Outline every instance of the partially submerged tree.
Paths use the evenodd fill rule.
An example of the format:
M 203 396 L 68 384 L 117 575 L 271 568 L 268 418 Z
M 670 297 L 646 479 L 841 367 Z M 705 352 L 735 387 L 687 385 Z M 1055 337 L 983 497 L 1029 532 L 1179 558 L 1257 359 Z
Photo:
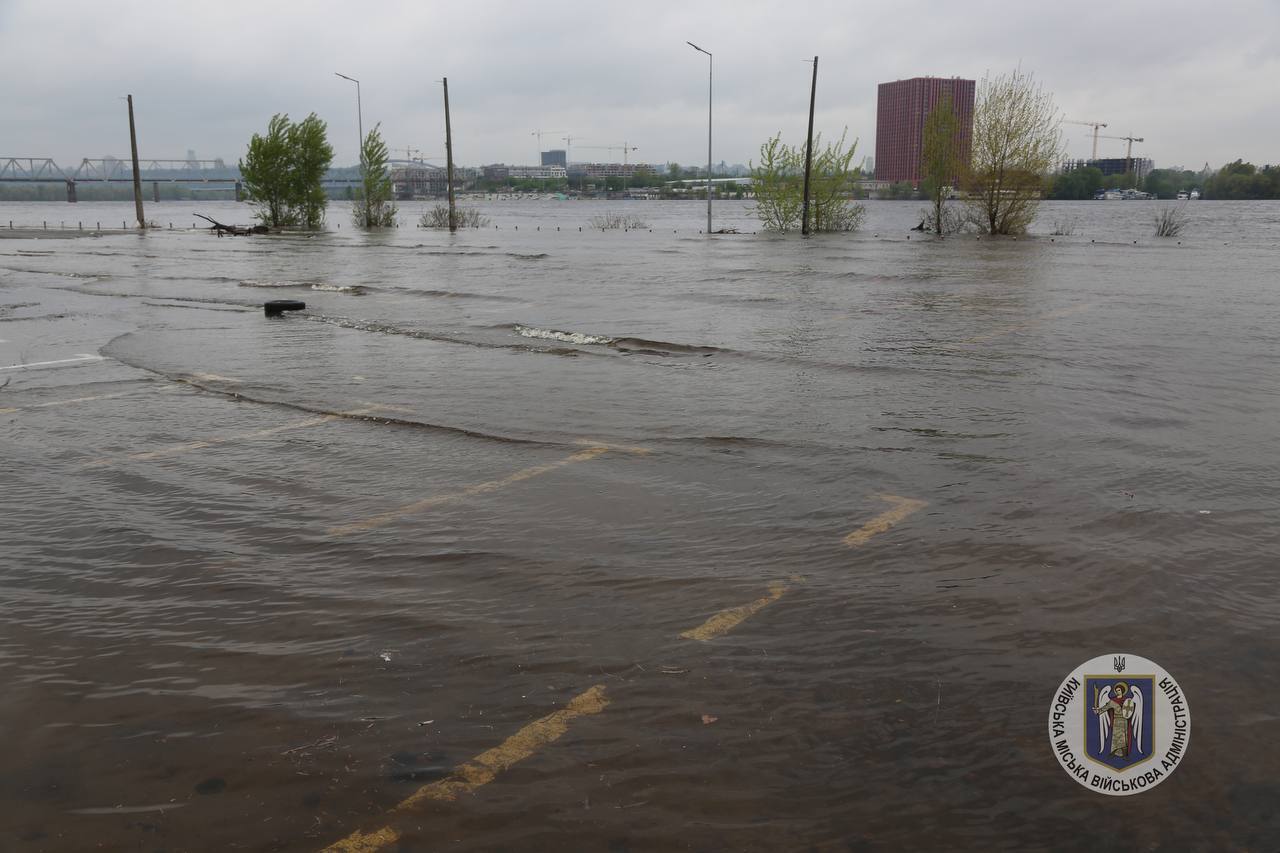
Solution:
M 802 179 L 803 157 L 797 164 L 794 150 L 781 142 L 780 132 L 762 145 L 760 151 L 760 165 L 750 164 L 757 207 L 757 214 L 766 230 L 784 232 L 798 227 L 802 209 Z
M 291 202 L 291 160 L 289 138 L 290 123 L 287 114 L 277 114 L 270 120 L 266 136 L 254 134 L 250 141 L 246 157 L 238 162 L 246 196 L 257 208 L 255 215 L 260 221 L 273 227 L 296 224 Z
M 858 170 L 850 166 L 856 150 L 856 141 L 846 148 L 847 130 L 837 142 L 823 147 L 820 133 L 815 139 L 810 185 L 810 209 L 813 219 L 811 228 L 813 232 L 854 231 L 860 226 L 865 208 L 851 200 Z M 756 195 L 757 213 L 766 230 L 785 232 L 800 228 L 803 204 L 803 174 L 805 155 L 805 146 L 792 147 L 782 143 L 779 132 L 760 147 L 760 165 L 752 164 L 753 189 Z
M 257 208 L 255 217 L 271 226 L 300 225 L 316 228 L 323 220 L 327 199 L 321 182 L 332 160 L 333 152 L 326 139 L 326 125 L 313 113 L 300 123 L 292 123 L 286 114 L 277 114 L 270 120 L 266 136 L 254 134 L 250 141 L 247 156 L 239 164 L 247 197 Z
M 813 217 L 812 230 L 818 232 L 854 231 L 861 225 L 866 209 L 851 200 L 858 171 L 851 163 L 856 151 L 857 140 L 846 149 L 847 127 L 838 141 L 823 148 L 820 133 L 815 139 L 815 150 L 810 181 L 811 209 Z
M 322 185 L 322 181 L 332 162 L 333 150 L 326 140 L 327 125 L 312 112 L 305 120 L 292 126 L 290 136 L 291 146 L 294 157 L 294 193 L 300 223 L 309 228 L 318 227 L 323 221 L 327 204 L 327 196 Z
M 958 224 L 946 208 L 946 201 L 951 190 L 957 185 L 962 167 L 960 152 L 959 120 L 955 113 L 951 94 L 944 92 L 928 115 L 924 127 L 922 144 L 923 188 L 930 203 L 930 210 L 926 218 L 926 225 L 939 236 L 955 230 Z
M 352 213 L 354 225 L 362 228 L 391 227 L 396 224 L 397 207 L 393 201 L 393 185 L 389 169 L 389 151 L 380 133 L 380 123 L 366 135 L 361 148 L 361 170 L 362 182 L 353 202 Z
M 450 227 L 450 210 L 448 204 L 438 204 L 422 214 L 417 225 L 422 228 L 437 228 L 444 229 Z M 474 208 L 456 207 L 454 214 L 454 222 L 458 228 L 475 228 L 484 227 L 490 224 L 490 219 Z
M 992 234 L 1023 234 L 1034 217 L 1044 189 L 1045 178 L 1058 161 L 1061 148 L 1060 115 L 1051 96 L 1028 74 L 1015 69 L 1011 74 L 984 78 L 980 85 L 974 111 L 970 179 L 970 202 L 974 219 Z

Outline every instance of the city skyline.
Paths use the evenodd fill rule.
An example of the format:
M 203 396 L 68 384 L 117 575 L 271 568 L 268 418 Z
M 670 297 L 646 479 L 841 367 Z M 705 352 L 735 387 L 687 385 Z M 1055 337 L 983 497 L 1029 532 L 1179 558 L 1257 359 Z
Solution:
M 782 23 L 766 7 L 651 5 L 640 15 L 601 11 L 584 38 L 585 3 L 550 2 L 533 13 L 513 3 L 491 3 L 469 11 L 392 3 L 369 15 L 335 3 L 254 5 L 224 2 L 213 19 L 197 18 L 158 2 L 134 2 L 122 14 L 104 15 L 89 2 L 66 2 L 53 14 L 30 0 L 12 0 L 0 7 L 0 71 L 24 84 L 8 94 L 1 155 L 68 159 L 128 153 L 122 95 L 134 94 L 143 157 L 180 157 L 193 147 L 201 157 L 235 160 L 276 111 L 300 118 L 313 110 L 328 123 L 336 164 L 354 163 L 358 133 L 353 86 L 332 76 L 335 70 L 362 80 L 364 128 L 380 123 L 389 146 L 430 158 L 443 156 L 443 115 L 438 78 L 449 75 L 457 162 L 538 164 L 540 150 L 569 146 L 571 160 L 620 161 L 608 151 L 578 151 L 578 146 L 631 144 L 633 161 L 705 163 L 706 65 L 683 41 L 690 37 L 715 53 L 715 160 L 733 164 L 756 159 L 759 145 L 779 129 L 790 143 L 803 141 L 810 55 L 820 54 L 816 130 L 859 138 L 858 159 L 875 152 L 877 83 L 928 75 L 980 78 L 1021 65 L 1052 93 L 1066 118 L 1108 122 L 1107 134 L 1144 136 L 1134 155 L 1195 169 L 1236 159 L 1274 162 L 1280 117 L 1262 107 L 1280 70 L 1280 9 L 1249 0 L 1225 4 L 1247 26 L 1223 33 L 1193 31 L 1191 5 L 1141 2 L 1118 8 L 1091 3 L 1064 16 L 1060 10 L 1017 10 L 991 2 L 970 3 L 961 14 L 928 2 L 859 10 L 828 3 L 803 4 Z M 1087 158 L 1092 141 L 1088 127 L 1063 125 L 1066 157 Z M 1123 156 L 1124 142 L 1103 140 L 1099 156 Z M 218 21 L 232 25 L 217 39 L 200 34 Z M 57 33 L 57 45 L 31 35 Z

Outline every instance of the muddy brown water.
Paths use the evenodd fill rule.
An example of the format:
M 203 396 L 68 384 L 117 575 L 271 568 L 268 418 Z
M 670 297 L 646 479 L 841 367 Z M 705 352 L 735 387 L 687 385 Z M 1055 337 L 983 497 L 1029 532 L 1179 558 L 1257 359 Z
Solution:
M 917 205 L 872 203 L 863 233 L 810 239 L 699 235 L 696 205 L 629 205 L 653 230 L 578 232 L 609 205 L 523 201 L 487 205 L 496 227 L 452 236 L 405 227 L 388 234 L 233 239 L 188 232 L 0 242 L 0 848 L 4 850 L 317 850 L 355 833 L 394 828 L 393 850 L 539 851 L 1262 850 L 1280 846 L 1277 624 L 1280 204 L 1197 202 L 1180 241 L 1150 237 L 1151 204 L 1123 202 L 1046 206 L 1033 239 L 932 241 L 910 233 Z M 1057 767 L 1044 727 L 1056 685 L 1083 660 L 1116 650 L 1152 657 L 1181 682 L 1197 721 L 1187 759 L 1160 787 L 1126 799 L 1097 796 Z M 128 205 L 4 205 L 0 220 L 127 217 Z M 392 814 L 416 790 L 439 791 L 486 753 L 490 774 L 455 797 Z M 681 637 L 721 611 L 746 606 L 719 636 Z M 259 306 L 273 297 L 305 300 L 306 311 L 269 320 Z M 717 214 L 743 231 L 753 228 L 747 207 L 724 203 Z M 538 728 L 598 685 L 593 708 Z M 243 206 L 201 206 L 221 221 L 248 221 Z M 151 215 L 188 221 L 192 210 L 173 203 Z

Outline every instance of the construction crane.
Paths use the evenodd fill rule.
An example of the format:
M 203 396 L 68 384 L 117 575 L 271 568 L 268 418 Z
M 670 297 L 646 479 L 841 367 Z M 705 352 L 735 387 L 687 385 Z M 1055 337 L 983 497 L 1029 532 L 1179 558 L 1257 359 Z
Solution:
M 559 133 L 566 133 L 569 131 L 561 130 L 546 130 L 538 129 L 531 132 L 531 135 L 536 135 L 539 148 L 539 156 L 540 158 L 543 151 L 542 144 L 542 139 L 544 135 Z
M 1063 120 L 1067 123 L 1093 127 L 1093 140 L 1092 159 L 1097 161 L 1098 155 L 1098 149 L 1099 129 L 1108 127 L 1108 123 L 1076 120 Z
M 629 152 L 640 150 L 635 146 L 631 146 L 625 141 L 620 145 L 584 146 L 579 147 L 594 150 L 603 150 L 614 151 L 621 150 L 623 153 L 623 160 L 624 166 L 628 164 Z
M 1131 171 L 1132 156 L 1131 158 L 1132 149 L 1132 145 L 1135 141 L 1140 143 L 1144 142 L 1144 138 L 1140 137 L 1124 136 L 1113 136 L 1103 135 L 1098 138 L 1122 141 L 1127 141 L 1126 156 L 1126 172 Z
M 428 161 L 443 159 L 445 155 L 434 155 L 424 156 L 423 150 L 410 147 L 400 149 L 391 149 L 393 152 L 404 151 L 406 155 L 406 161 L 424 163 Z
M 410 147 L 405 148 L 389 149 L 392 153 L 403 151 L 406 156 L 404 162 L 411 162 L 426 163 L 427 161 L 443 159 L 443 155 L 434 155 L 424 156 L 424 150 Z
M 624 190 L 626 190 L 629 182 L 629 177 L 627 173 L 628 160 L 628 156 L 631 151 L 640 150 L 635 146 L 631 146 L 625 141 L 620 145 L 580 146 L 580 148 L 584 148 L 592 150 L 601 150 L 614 151 L 621 150 L 623 153 L 623 172 L 622 177 Z
M 566 145 L 566 165 L 570 160 L 570 154 L 573 137 L 571 134 L 562 138 Z

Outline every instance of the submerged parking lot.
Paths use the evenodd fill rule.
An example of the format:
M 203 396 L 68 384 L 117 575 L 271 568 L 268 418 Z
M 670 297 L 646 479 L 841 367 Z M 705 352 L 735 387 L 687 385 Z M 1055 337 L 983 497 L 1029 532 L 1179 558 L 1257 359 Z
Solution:
M 218 239 L 199 231 L 0 241 L 0 455 L 3 468 L 0 574 L 0 725 L 10 744 L 0 768 L 0 848 L 16 850 L 604 850 L 1189 849 L 1253 849 L 1278 836 L 1275 737 L 1277 416 L 1280 412 L 1274 231 L 1241 232 L 1235 207 L 1208 203 L 1183 243 L 1156 242 L 1122 205 L 1104 206 L 1078 236 L 1004 241 L 907 239 L 913 206 L 873 204 L 863 233 L 799 241 L 746 233 L 706 238 L 682 203 L 640 205 L 651 229 L 592 233 L 588 203 L 526 203 L 493 210 L 496 228 L 450 235 L 423 231 Z M 1043 730 L 1055 688 L 1080 661 L 1119 649 L 1152 658 L 1176 675 L 1202 723 L 1188 757 L 1170 781 L 1121 805 L 1079 787 L 1057 768 Z M 305 311 L 268 319 L 260 306 L 269 298 L 303 299 Z M 726 222 L 751 227 L 745 208 L 725 206 Z

